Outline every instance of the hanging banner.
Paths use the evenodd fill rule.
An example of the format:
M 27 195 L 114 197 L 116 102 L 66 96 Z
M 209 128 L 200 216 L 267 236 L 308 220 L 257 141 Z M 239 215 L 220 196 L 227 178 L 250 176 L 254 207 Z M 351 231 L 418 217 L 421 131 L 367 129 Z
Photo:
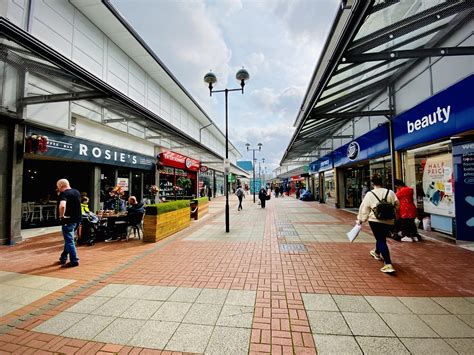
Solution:
M 453 143 L 454 171 L 456 198 L 456 239 L 459 240 L 474 241 L 474 142 Z
M 424 193 L 423 204 L 425 212 L 443 216 L 454 217 L 454 205 L 453 182 L 452 156 L 449 153 L 427 158 L 423 167 L 423 189 Z

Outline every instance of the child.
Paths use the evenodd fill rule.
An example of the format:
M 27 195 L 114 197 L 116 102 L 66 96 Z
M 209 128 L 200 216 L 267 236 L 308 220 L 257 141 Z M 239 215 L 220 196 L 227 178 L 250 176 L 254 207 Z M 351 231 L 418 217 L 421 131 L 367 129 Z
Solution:
M 81 199 L 81 212 L 82 214 L 86 214 L 90 212 L 89 209 L 88 205 L 89 199 L 87 196 L 82 196 Z

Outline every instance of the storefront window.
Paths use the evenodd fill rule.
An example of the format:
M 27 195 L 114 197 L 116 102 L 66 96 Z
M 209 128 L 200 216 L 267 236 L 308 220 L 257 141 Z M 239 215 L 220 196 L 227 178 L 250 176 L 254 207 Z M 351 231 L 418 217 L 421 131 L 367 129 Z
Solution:
M 444 142 L 432 145 L 407 151 L 402 155 L 404 171 L 405 183 L 414 189 L 416 202 L 419 213 L 419 217 L 423 218 L 428 217 L 432 228 L 449 233 L 452 233 L 452 217 L 454 217 L 454 187 L 452 152 L 452 146 L 450 141 Z
M 336 198 L 335 200 L 336 195 L 335 190 L 335 184 L 334 173 L 333 171 L 329 171 L 324 173 L 324 187 L 325 201 L 326 203 L 335 204 Z
M 136 197 L 138 201 L 142 201 L 142 173 L 140 172 L 133 171 L 132 174 L 131 194 L 132 195 Z
M 151 193 L 151 186 L 155 185 L 155 172 L 153 171 L 151 172 L 144 172 L 143 175 L 143 201 L 146 203 L 154 203 L 155 201 L 155 195 Z
M 117 174 L 116 186 L 122 186 L 124 191 L 124 194 L 122 198 L 127 201 L 130 194 L 131 185 L 130 176 L 130 169 L 118 169 Z
M 216 170 L 215 175 L 215 187 L 216 185 L 215 191 L 215 195 L 218 196 L 222 196 L 224 193 L 224 174 L 221 172 L 217 172 Z
M 382 182 L 383 186 L 393 190 L 392 185 L 391 163 L 389 159 L 384 157 L 379 159 L 371 160 L 370 163 L 370 176 L 378 176 L 382 178 Z
M 101 203 L 105 203 L 110 198 L 109 193 L 114 187 L 115 185 L 115 169 L 114 167 L 106 166 L 102 166 L 101 169 L 101 175 L 100 180 L 101 178 L 100 187 L 100 201 Z

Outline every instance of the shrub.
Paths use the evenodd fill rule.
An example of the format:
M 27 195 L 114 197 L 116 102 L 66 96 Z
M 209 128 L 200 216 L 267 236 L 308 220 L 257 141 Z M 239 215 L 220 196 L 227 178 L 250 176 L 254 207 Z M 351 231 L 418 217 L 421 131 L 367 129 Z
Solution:
M 195 201 L 199 204 L 198 205 L 202 202 L 206 202 L 208 201 L 208 197 L 199 197 L 201 198 L 197 198 L 193 200 Z
M 159 215 L 163 214 L 167 212 L 178 210 L 178 209 L 189 208 L 190 204 L 190 200 L 176 200 L 178 201 L 173 201 L 156 204 L 149 205 L 145 207 L 146 209 L 146 215 Z

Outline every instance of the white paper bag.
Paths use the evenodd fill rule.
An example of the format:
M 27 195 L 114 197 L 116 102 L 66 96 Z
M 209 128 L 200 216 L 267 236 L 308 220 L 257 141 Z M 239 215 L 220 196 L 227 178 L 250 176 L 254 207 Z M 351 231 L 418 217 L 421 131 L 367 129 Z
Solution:
M 356 224 L 347 234 L 347 236 L 350 242 L 352 242 L 356 239 L 359 234 L 359 233 L 361 230 L 361 226 L 360 224 Z

